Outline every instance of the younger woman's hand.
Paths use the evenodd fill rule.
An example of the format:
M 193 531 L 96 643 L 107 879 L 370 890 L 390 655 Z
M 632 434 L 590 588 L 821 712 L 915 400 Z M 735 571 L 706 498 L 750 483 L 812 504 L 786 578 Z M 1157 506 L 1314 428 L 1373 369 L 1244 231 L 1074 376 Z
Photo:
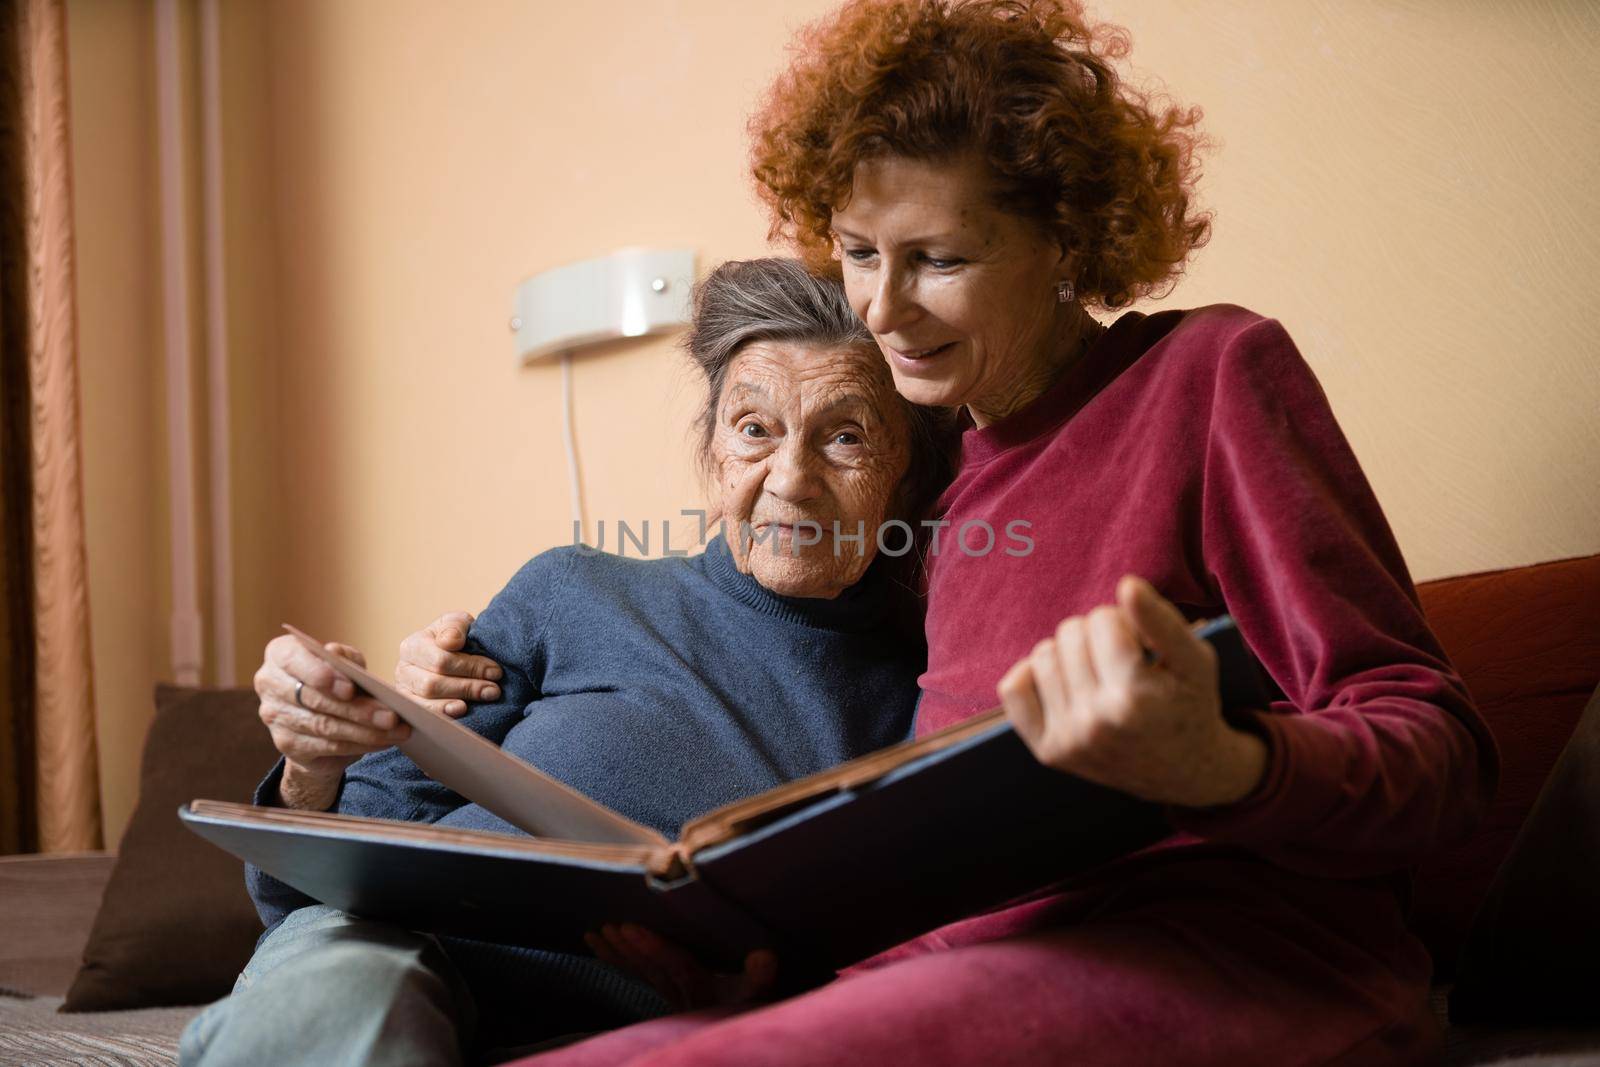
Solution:
M 467 612 L 450 612 L 441 616 L 428 626 L 408 636 L 401 642 L 396 670 L 396 686 L 433 711 L 457 719 L 468 711 L 468 701 L 485 702 L 498 699 L 502 693 L 496 682 L 502 678 L 502 669 L 492 660 L 485 657 L 460 653 L 474 618 Z
M 1267 750 L 1261 739 L 1229 726 L 1223 717 L 1214 649 L 1195 635 L 1179 610 L 1142 579 L 1128 575 L 1117 586 L 1117 602 L 1068 619 L 1011 668 L 997 686 L 999 697 L 1018 734 L 1041 763 L 1154 802 L 1199 807 L 1230 803 L 1247 797 L 1265 773 Z
M 585 941 L 598 958 L 651 984 L 678 1012 L 713 1006 L 737 1005 L 764 999 L 775 989 L 778 957 L 770 950 L 757 950 L 747 954 L 742 974 L 717 973 L 706 969 L 692 954 L 637 924 L 606 924 L 599 931 L 585 934 Z

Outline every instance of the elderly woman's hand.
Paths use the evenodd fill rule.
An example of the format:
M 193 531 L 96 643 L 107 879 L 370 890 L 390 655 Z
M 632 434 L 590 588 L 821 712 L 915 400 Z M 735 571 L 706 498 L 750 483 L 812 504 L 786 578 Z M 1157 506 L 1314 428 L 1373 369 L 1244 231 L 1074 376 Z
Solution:
M 637 924 L 606 924 L 597 932 L 585 934 L 585 941 L 600 960 L 643 979 L 653 987 L 679 1012 L 705 1007 L 742 1004 L 766 998 L 776 986 L 777 958 L 771 950 L 757 950 L 747 954 L 742 974 L 727 974 L 708 971 L 692 954 Z
M 333 804 L 344 769 L 362 755 L 396 745 L 410 737 L 410 728 L 375 700 L 358 696 L 353 684 L 287 634 L 273 639 L 266 647 L 264 661 L 253 679 L 260 702 L 258 714 L 286 762 L 280 786 L 280 801 L 288 807 L 324 810 Z M 325 647 L 364 666 L 364 654 L 350 646 L 330 642 Z
M 997 686 L 1001 702 L 1019 735 L 1041 763 L 1155 802 L 1198 807 L 1235 802 L 1250 794 L 1264 774 L 1267 752 L 1261 739 L 1230 727 L 1222 717 L 1215 652 L 1194 634 L 1180 612 L 1143 580 L 1129 575 L 1118 584 L 1116 604 L 1064 620 L 1055 632 L 1014 665 Z
M 494 682 L 502 677 L 502 670 L 493 660 L 482 656 L 459 654 L 474 616 L 465 612 L 448 612 L 423 629 L 415 632 L 401 642 L 396 670 L 396 685 L 430 709 L 453 718 L 463 716 L 468 709 L 467 701 L 491 701 L 499 698 L 501 690 Z

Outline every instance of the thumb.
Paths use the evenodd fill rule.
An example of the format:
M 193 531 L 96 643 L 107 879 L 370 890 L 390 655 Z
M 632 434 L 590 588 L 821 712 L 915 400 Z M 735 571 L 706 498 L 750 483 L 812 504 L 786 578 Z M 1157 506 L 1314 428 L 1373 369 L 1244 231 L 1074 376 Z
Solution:
M 456 651 L 464 646 L 466 637 L 474 618 L 470 613 L 459 611 L 447 613 L 439 617 L 429 628 L 434 636 L 437 645 L 447 651 Z
M 1174 673 L 1186 679 L 1201 680 L 1205 678 L 1209 661 L 1201 641 L 1195 637 L 1188 622 L 1174 605 L 1159 594 L 1149 582 L 1135 575 L 1125 575 L 1117 585 L 1117 604 L 1134 629 L 1141 643 L 1153 653 L 1159 661 Z
M 330 642 L 325 646 L 328 650 L 338 654 L 364 668 L 366 667 L 366 661 L 363 653 L 355 647 L 337 642 Z

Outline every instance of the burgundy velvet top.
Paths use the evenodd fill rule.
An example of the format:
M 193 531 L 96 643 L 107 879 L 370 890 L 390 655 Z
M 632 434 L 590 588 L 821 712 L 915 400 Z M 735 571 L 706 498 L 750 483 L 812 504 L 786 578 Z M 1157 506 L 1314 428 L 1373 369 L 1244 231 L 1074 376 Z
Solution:
M 1005 671 L 1064 618 L 1112 601 L 1121 574 L 1141 574 L 1192 619 L 1228 612 L 1284 697 L 1258 718 L 1270 755 L 1265 778 L 1252 796 L 1225 808 L 1173 810 L 1180 833 L 1151 850 L 1174 859 L 1209 842 L 1243 847 L 1289 872 L 1337 879 L 1380 876 L 1404 869 L 1429 848 L 1464 835 L 1485 809 L 1498 775 L 1495 746 L 1458 676 L 1427 626 L 1396 541 L 1315 377 L 1280 324 L 1233 305 L 1121 316 L 1059 383 L 1023 410 L 990 427 L 966 431 L 960 474 L 939 503 L 947 527 L 929 564 L 927 626 L 930 668 L 924 675 L 916 732 L 921 735 L 997 705 L 995 685 Z

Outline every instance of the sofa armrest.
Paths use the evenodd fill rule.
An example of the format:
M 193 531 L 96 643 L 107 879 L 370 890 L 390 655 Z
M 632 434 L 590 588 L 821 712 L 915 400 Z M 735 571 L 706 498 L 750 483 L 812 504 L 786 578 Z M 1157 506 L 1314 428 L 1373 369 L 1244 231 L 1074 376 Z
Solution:
M 40 996 L 64 996 L 82 960 L 82 954 L 116 857 L 114 852 L 0 856 L 0 957 L 0 988 Z

